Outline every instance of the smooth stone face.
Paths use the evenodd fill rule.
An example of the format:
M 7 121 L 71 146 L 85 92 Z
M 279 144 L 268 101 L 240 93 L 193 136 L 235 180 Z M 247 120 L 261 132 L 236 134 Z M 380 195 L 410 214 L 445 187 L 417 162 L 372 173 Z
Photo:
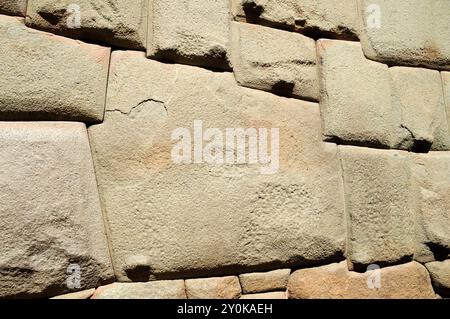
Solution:
M 0 14 L 5 14 L 19 16 L 25 16 L 27 4 L 27 0 L 2 0 L 0 3 Z
M 365 267 L 371 264 L 389 264 L 411 259 L 414 252 L 414 218 L 410 201 L 410 170 L 408 153 L 394 150 L 384 150 L 347 146 L 338 146 L 342 160 L 346 210 L 348 229 L 347 258 L 354 264 Z
M 2 241 L 0 248 L 0 297 L 20 298 L 39 297 L 48 297 L 94 287 L 111 281 L 113 276 L 103 220 L 86 128 L 84 124 L 63 122 L 0 122 L 0 129 L 0 216 L 0 237 Z
M 60 0 L 56 1 L 52 0 L 28 0 L 28 6 L 26 22 L 27 26 L 74 38 L 104 43 L 125 48 L 134 49 L 144 49 L 146 45 L 147 19 L 148 9 L 148 0 L 135 0 L 131 1 L 115 0 Z
M 423 263 L 446 258 L 450 252 L 450 152 L 431 152 L 427 154 L 414 154 L 413 158 L 412 175 L 412 200 L 415 206 L 417 228 L 416 232 L 418 241 L 418 245 L 416 248 L 415 259 Z
M 428 273 L 424 266 L 416 262 L 412 262 L 405 264 L 368 271 L 364 273 L 360 273 L 348 271 L 345 261 L 338 264 L 332 264 L 315 268 L 306 269 L 302 269 L 295 272 L 290 276 L 288 286 L 288 298 L 293 299 L 417 299 L 432 299 L 436 298 Z
M 0 120 L 66 120 L 75 121 L 98 122 L 103 119 L 110 49 L 73 40 L 26 28 L 23 23 L 23 19 L 5 16 L 0 16 L 0 59 L 2 63 L 2 72 L 0 72 Z
M 241 289 L 238 277 L 234 276 L 229 276 L 227 277 L 206 278 L 192 279 L 188 279 L 185 281 L 186 287 L 186 292 L 188 299 L 238 299 L 241 294 Z
M 161 63 L 147 59 L 138 52 L 116 52 L 112 56 L 105 122 L 89 128 L 99 187 L 110 226 L 113 255 L 117 278 L 121 281 L 176 278 L 203 277 L 287 267 L 342 258 L 345 241 L 342 180 L 336 145 L 321 142 L 319 108 L 317 104 L 279 97 L 265 92 L 238 87 L 231 73 L 214 72 L 194 67 Z M 174 129 L 186 128 L 194 142 L 193 125 L 195 120 L 201 120 L 205 133 L 207 128 L 218 128 L 221 133 L 228 128 L 268 128 L 268 139 L 272 128 L 279 128 L 279 170 L 274 164 L 272 173 L 266 164 L 211 164 L 207 162 L 176 164 L 170 155 L 178 140 L 170 140 Z
M 232 22 L 232 59 L 233 69 L 238 83 L 244 86 L 263 90 L 286 96 L 290 96 L 318 101 L 319 89 L 315 41 L 300 34 L 239 22 Z
M 186 299 L 185 287 L 184 280 L 168 280 L 166 281 L 156 281 L 141 283 L 121 283 L 117 282 L 112 284 L 100 287 L 97 289 L 91 299 Z
M 290 273 L 290 269 L 281 269 L 268 272 L 258 273 L 253 273 L 243 274 L 239 275 L 239 279 L 242 287 L 243 293 L 247 294 L 259 292 L 263 292 L 281 290 L 285 290 Z
M 450 260 L 446 260 L 441 262 L 432 262 L 425 264 L 425 266 L 429 272 L 431 277 L 432 282 L 434 287 L 438 293 L 447 298 L 450 297 Z
M 446 0 L 425 1 L 421 0 L 402 1 L 394 0 L 358 0 L 361 19 L 361 32 L 360 37 L 364 52 L 367 57 L 374 60 L 394 65 L 401 65 L 424 66 L 435 69 L 450 70 L 450 26 L 450 20 L 447 15 L 450 10 L 450 2 Z
M 153 58 L 174 61 L 178 63 L 203 66 L 222 69 L 230 69 L 228 52 L 229 40 L 229 3 L 225 0 L 204 1 L 200 0 L 151 0 L 149 6 L 149 15 L 148 32 L 147 55 Z
M 72 293 L 56 296 L 49 299 L 71 299 L 69 300 L 78 299 L 90 299 L 91 297 L 94 293 L 96 289 L 94 288 L 86 290 L 85 290 L 73 293 Z
M 444 93 L 444 98 L 446 106 L 447 119 L 449 127 L 449 132 L 450 130 L 450 72 L 441 72 L 441 75 Z
M 259 293 L 240 295 L 242 296 L 238 299 L 287 299 L 287 296 L 285 291 L 277 291 L 273 292 Z
M 246 21 L 294 31 L 298 31 L 308 35 L 337 38 L 352 39 L 357 39 L 358 31 L 358 13 L 356 0 L 304 0 L 300 1 L 296 0 L 231 0 L 231 8 L 233 16 L 238 20 L 246 19 Z

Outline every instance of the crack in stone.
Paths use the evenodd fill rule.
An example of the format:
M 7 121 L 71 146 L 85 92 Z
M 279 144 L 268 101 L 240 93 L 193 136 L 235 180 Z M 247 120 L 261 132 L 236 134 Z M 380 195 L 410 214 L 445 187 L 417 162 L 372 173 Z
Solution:
M 124 115 L 129 115 L 136 109 L 141 106 L 145 103 L 150 102 L 154 102 L 160 104 L 164 107 L 167 116 L 168 114 L 168 110 L 165 103 L 162 101 L 151 98 L 143 100 L 136 105 L 131 108 L 128 112 L 125 112 L 119 109 L 106 110 L 106 112 L 118 112 Z

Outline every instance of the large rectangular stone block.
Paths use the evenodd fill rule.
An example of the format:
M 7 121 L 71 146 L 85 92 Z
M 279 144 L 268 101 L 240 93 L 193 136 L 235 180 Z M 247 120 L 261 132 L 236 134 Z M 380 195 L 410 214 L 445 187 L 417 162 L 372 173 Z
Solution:
M 342 258 L 345 239 L 345 228 L 343 219 L 342 180 L 336 145 L 321 142 L 319 106 L 314 103 L 280 97 L 261 91 L 238 87 L 232 73 L 214 72 L 195 67 L 162 63 L 147 59 L 141 53 L 115 51 L 112 56 L 105 122 L 89 127 L 99 186 L 111 230 L 114 264 L 120 281 L 222 275 L 239 270 L 243 272 L 281 268 L 286 265 L 301 265 Z M 213 128 L 218 140 L 226 140 L 226 129 L 242 128 L 269 129 L 268 136 L 272 129 L 279 128 L 279 168 L 269 172 L 267 164 L 249 163 L 249 156 L 239 164 L 232 148 L 227 153 L 216 147 L 225 159 L 231 154 L 233 161 L 221 162 L 219 156 L 211 161 L 215 153 L 206 148 L 202 157 L 197 144 L 203 133 L 193 133 L 194 121 L 200 121 L 206 135 L 211 134 L 208 128 Z M 196 157 L 191 157 L 192 143 L 188 143 L 182 163 L 173 160 L 174 149 L 177 156 L 181 140 L 177 142 L 177 135 L 180 131 L 196 141 Z M 274 129 L 271 149 L 275 150 L 272 164 L 276 163 L 276 134 Z M 202 145 L 212 147 L 206 137 Z M 175 140 L 170 140 L 175 131 Z
M 73 40 L 26 28 L 21 18 L 0 16 L 0 57 L 2 68 L 0 75 L 0 120 L 71 120 L 91 122 L 100 122 L 103 118 L 110 49 Z

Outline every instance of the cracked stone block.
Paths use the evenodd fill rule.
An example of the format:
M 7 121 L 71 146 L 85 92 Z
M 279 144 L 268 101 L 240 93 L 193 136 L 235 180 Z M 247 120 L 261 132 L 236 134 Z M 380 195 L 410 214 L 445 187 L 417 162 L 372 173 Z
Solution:
M 345 261 L 342 262 L 309 269 L 303 269 L 296 271 L 290 276 L 288 286 L 288 298 L 293 299 L 435 299 L 436 297 L 431 284 L 430 277 L 425 267 L 418 263 L 414 262 L 373 270 L 369 270 L 363 273 L 349 271 Z
M 444 259 L 450 254 L 450 152 L 431 152 L 427 154 L 413 154 L 412 177 L 412 198 L 414 201 L 417 224 L 417 228 L 416 233 L 418 244 L 416 248 L 415 259 L 422 263 Z
M 429 272 L 431 277 L 432 283 L 437 293 L 447 298 L 450 297 L 450 260 L 446 260 L 441 262 L 432 262 L 425 264 L 425 266 Z
M 0 3 L 0 14 L 5 14 L 19 16 L 25 16 L 26 12 L 27 2 L 27 0 L 1 0 Z
M 185 285 L 184 280 L 164 280 L 162 281 L 157 281 L 133 283 L 123 283 L 117 282 L 104 286 L 98 287 L 91 299 L 186 299 Z
M 357 267 L 362 268 L 371 264 L 387 265 L 411 259 L 414 252 L 415 244 L 414 232 L 415 228 L 413 213 L 410 203 L 410 170 L 408 153 L 403 151 L 389 150 L 382 150 L 349 146 L 339 146 L 342 163 L 345 195 L 345 205 L 348 227 L 348 236 L 346 257 Z
M 94 287 L 112 280 L 113 274 L 94 170 L 86 127 L 81 123 L 57 122 L 1 122 L 0 127 L 0 225 L 0 237 L 2 241 L 0 248 L 0 298 L 19 298 L 48 297 Z
M 448 16 L 450 9 L 450 2 L 446 0 L 425 1 L 421 0 L 402 1 L 394 0 L 359 0 L 361 31 L 360 38 L 365 55 L 370 59 L 394 65 L 400 65 L 423 66 L 437 69 L 450 70 L 450 23 Z
M 322 142 L 319 105 L 315 103 L 280 97 L 266 92 L 244 88 L 237 85 L 232 73 L 211 71 L 186 65 L 166 64 L 147 59 L 139 52 L 115 51 L 112 55 L 105 121 L 99 125 L 89 126 L 89 132 L 100 191 L 109 223 L 115 270 L 119 281 L 205 277 L 241 272 L 262 271 L 340 259 L 343 255 L 345 240 L 342 179 L 336 145 Z M 196 135 L 196 157 L 191 156 L 192 143 L 188 143 L 189 135 L 194 142 L 194 123 L 198 134 L 201 125 L 206 135 L 214 132 L 216 142 L 228 129 L 246 128 L 249 138 L 261 130 L 261 145 L 273 145 L 274 155 L 266 161 L 264 146 L 259 149 L 258 161 L 238 159 L 230 145 L 228 153 L 217 144 L 217 158 L 206 140 L 202 143 L 206 150 L 198 146 L 200 135 Z M 171 155 L 180 155 L 181 131 L 185 134 L 186 147 L 182 161 Z M 234 134 L 230 134 L 229 145 L 233 144 Z M 252 154 L 259 148 L 254 147 Z
M 252 88 L 260 89 L 282 95 L 318 101 L 319 89 L 315 40 L 299 34 L 240 22 L 232 22 L 231 59 L 236 79 L 240 85 Z
M 231 0 L 231 10 L 233 15 L 236 20 L 244 20 L 248 22 L 261 24 L 293 31 L 298 31 L 315 38 L 319 37 L 329 37 L 343 39 L 357 39 L 359 23 L 357 5 L 356 0 L 304 0 L 300 1 L 296 0 Z
M 26 28 L 21 18 L 5 16 L 0 16 L 0 59 L 2 63 L 2 72 L 0 72 L 0 120 L 62 120 L 94 122 L 100 122 L 103 118 L 110 51 L 110 49 L 73 40 Z
M 238 299 L 287 299 L 287 296 L 285 291 L 273 291 L 275 292 L 257 293 L 252 294 L 248 294 L 240 295 L 242 296 Z
M 178 63 L 230 70 L 228 51 L 229 41 L 229 4 L 227 0 L 215 0 L 211 1 L 195 0 L 151 0 L 149 6 L 148 40 L 147 47 L 147 55 L 152 58 L 173 61 Z
M 119 47 L 140 50 L 146 48 L 147 19 L 148 11 L 148 0 L 135 0 L 131 1 L 111 0 L 61 0 L 57 1 L 51 0 L 28 0 L 28 5 L 26 23 L 27 26 L 73 38 L 102 43 Z
M 229 276 L 225 277 L 207 278 L 187 279 L 185 282 L 186 288 L 186 292 L 188 299 L 238 299 L 241 295 L 241 288 L 238 277 L 234 276 Z
M 243 293 L 247 294 L 263 292 L 267 292 L 279 290 L 285 290 L 290 273 L 290 269 L 280 269 L 274 271 L 255 273 L 251 273 L 243 274 L 239 275 L 239 279 L 242 287 Z
M 444 94 L 444 98 L 446 106 L 447 122 L 448 122 L 449 130 L 450 132 L 450 72 L 441 72 L 441 76 L 443 85 Z

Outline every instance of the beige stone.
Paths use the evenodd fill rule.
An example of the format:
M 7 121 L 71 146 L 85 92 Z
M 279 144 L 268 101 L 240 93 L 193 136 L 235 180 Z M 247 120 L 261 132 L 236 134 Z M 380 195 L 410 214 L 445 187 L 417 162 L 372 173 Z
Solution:
M 151 0 L 149 6 L 148 40 L 147 49 L 147 55 L 152 58 L 175 61 L 179 63 L 203 66 L 222 69 L 230 69 L 228 52 L 229 40 L 229 3 L 225 0 L 204 1 L 200 0 Z
M 277 94 L 318 101 L 319 88 L 315 41 L 300 34 L 239 22 L 232 22 L 231 58 L 234 72 L 238 83 L 244 86 L 273 92 Z
M 0 72 L 0 120 L 68 120 L 94 122 L 100 122 L 103 118 L 110 49 L 73 40 L 26 28 L 23 23 L 23 19 L 5 16 L 0 16 L 0 59 L 2 63 L 2 72 Z
M 91 297 L 94 293 L 96 289 L 94 288 L 90 289 L 67 294 L 56 296 L 49 299 L 71 299 L 69 300 L 78 299 L 90 299 Z
M 27 26 L 74 38 L 103 43 L 115 46 L 133 49 L 144 49 L 146 45 L 147 19 L 148 7 L 148 0 L 135 0 L 131 1 L 113 0 L 61 0 L 57 1 L 51 0 L 28 0 L 28 6 L 26 22 Z M 79 21 L 78 14 L 76 10 L 79 10 Z
M 371 59 L 395 65 L 402 65 L 423 66 L 440 69 L 450 70 L 450 26 L 450 20 L 447 15 L 450 10 L 450 2 L 446 0 L 425 1 L 421 0 L 402 1 L 394 0 L 358 0 L 362 29 L 360 36 L 365 55 Z
M 113 277 L 108 247 L 86 128 L 83 123 L 53 122 L 1 122 L 0 127 L 0 208 L 0 237 L 2 241 L 0 248 L 0 297 L 22 298 L 37 297 L 47 297 L 70 292 L 74 289 L 87 289 L 111 281 Z
M 226 277 L 204 278 L 192 279 L 188 279 L 185 281 L 186 287 L 186 292 L 188 299 L 238 299 L 241 294 L 241 289 L 238 277 L 234 276 L 228 276 Z
M 288 298 L 293 299 L 418 299 L 433 299 L 436 297 L 431 284 L 430 278 L 427 271 L 424 266 L 416 262 L 412 262 L 405 264 L 378 269 L 370 270 L 364 273 L 359 273 L 348 270 L 345 261 L 338 264 L 332 264 L 315 268 L 297 270 L 290 276 L 288 286 Z
M 231 0 L 231 8 L 233 16 L 238 20 L 244 19 L 249 22 L 257 23 L 294 31 L 299 31 L 307 35 L 339 38 L 352 39 L 356 39 L 358 35 L 358 15 L 357 4 L 355 0 L 304 0 L 300 1 L 296 0 Z
M 444 98 L 446 106 L 446 110 L 447 118 L 449 129 L 450 131 L 450 72 L 441 72 L 441 76 L 443 85 L 444 94 Z
M 391 150 L 382 150 L 359 147 L 345 146 L 340 146 L 339 149 L 342 161 L 345 196 L 345 205 L 348 227 L 347 258 L 356 265 L 366 266 L 370 264 L 388 264 L 411 258 L 414 252 L 414 219 L 410 199 L 410 162 L 407 152 Z
M 251 273 L 243 274 L 239 275 L 239 279 L 242 287 L 243 293 L 248 294 L 260 292 L 274 291 L 279 290 L 285 290 L 290 273 L 290 269 L 280 269 L 272 271 L 259 273 Z
M 0 14 L 4 14 L 20 16 L 25 16 L 26 12 L 27 0 L 2 0 L 0 3 Z
M 262 271 L 271 268 L 280 268 L 342 258 L 345 242 L 342 179 L 336 145 L 321 142 L 319 109 L 318 104 L 280 97 L 261 91 L 238 87 L 231 73 L 213 72 L 195 67 L 162 63 L 147 59 L 140 53 L 115 51 L 112 56 L 105 123 L 89 127 L 89 131 L 99 186 L 111 230 L 111 238 L 116 275 L 119 281 L 154 278 L 207 277 L 239 272 Z M 274 157 L 272 175 L 266 164 L 222 164 L 194 163 L 176 164 L 171 157 L 172 148 L 179 142 L 170 140 L 174 129 L 185 128 L 192 133 L 194 120 L 202 120 L 204 129 L 217 127 L 221 132 L 228 128 L 269 128 L 279 128 L 279 167 L 277 171 Z
M 287 299 L 287 296 L 285 291 L 277 291 L 273 292 L 259 293 L 240 295 L 242 296 L 238 299 Z
M 436 291 L 445 297 L 450 297 L 450 260 L 446 260 L 441 262 L 433 262 L 425 264 L 425 268 L 426 267 L 430 274 L 433 285 Z
M 186 299 L 185 287 L 184 280 L 164 280 L 162 281 L 157 281 L 133 283 L 121 283 L 117 282 L 112 284 L 100 287 L 97 289 L 91 299 Z

